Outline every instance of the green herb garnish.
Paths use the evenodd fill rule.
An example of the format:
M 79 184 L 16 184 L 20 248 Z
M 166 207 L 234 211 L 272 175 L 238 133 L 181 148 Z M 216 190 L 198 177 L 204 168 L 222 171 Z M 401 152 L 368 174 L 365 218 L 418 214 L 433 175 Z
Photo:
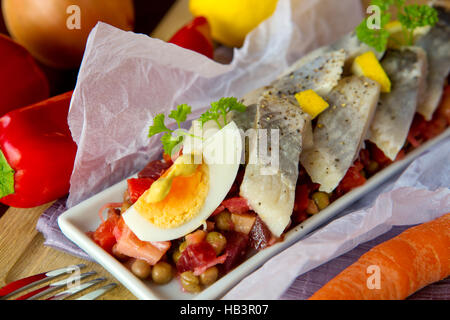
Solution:
M 222 117 L 224 125 L 228 124 L 227 123 L 227 116 L 229 112 L 234 111 L 243 112 L 246 110 L 246 106 L 241 103 L 234 97 L 227 98 L 221 98 L 219 101 L 211 103 L 211 108 L 200 116 L 199 120 L 201 121 L 202 125 L 208 121 L 212 120 L 216 122 L 221 129 L 222 125 L 220 122 L 220 118 Z
M 369 28 L 368 23 L 369 18 L 365 18 L 356 29 L 356 34 L 359 40 L 374 48 L 379 52 L 382 52 L 386 50 L 390 34 L 384 27 L 391 21 L 391 15 L 389 11 L 392 6 L 396 7 L 398 14 L 398 19 L 402 26 L 404 38 L 404 43 L 408 45 L 413 45 L 414 39 L 414 31 L 416 28 L 428 26 L 434 26 L 438 20 L 438 14 L 435 9 L 427 5 L 421 5 L 415 4 L 409 5 L 405 5 L 405 0 L 372 0 L 371 5 L 379 6 L 380 12 L 380 28 Z
M 154 117 L 152 126 L 150 126 L 148 136 L 151 137 L 162 132 L 164 134 L 161 138 L 163 149 L 166 154 L 172 155 L 172 151 L 181 143 L 182 143 L 186 135 L 197 138 L 201 138 L 184 131 L 180 130 L 182 122 L 186 121 L 188 116 L 191 112 L 191 107 L 186 104 L 180 104 L 176 109 L 171 111 L 168 117 L 176 121 L 178 126 L 178 130 L 170 130 L 165 124 L 165 114 L 158 114 Z M 229 98 L 221 98 L 219 101 L 211 103 L 211 108 L 201 115 L 199 119 L 202 125 L 208 121 L 213 120 L 218 124 L 219 128 L 223 127 L 220 121 L 221 116 L 225 126 L 227 123 L 227 117 L 228 113 L 234 110 L 236 111 L 243 112 L 246 110 L 246 106 L 238 102 L 237 98 L 231 97 Z

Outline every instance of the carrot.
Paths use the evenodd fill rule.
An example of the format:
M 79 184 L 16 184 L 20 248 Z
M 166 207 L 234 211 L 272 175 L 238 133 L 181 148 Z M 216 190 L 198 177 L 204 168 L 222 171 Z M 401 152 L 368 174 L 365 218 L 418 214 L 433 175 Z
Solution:
M 410 228 L 399 235 L 375 247 L 360 257 L 360 259 L 343 271 L 308 299 L 313 300 L 397 300 L 404 299 L 427 285 L 446 278 L 450 275 L 450 212 L 443 216 L 430 222 Z M 380 282 L 375 281 L 378 273 Z

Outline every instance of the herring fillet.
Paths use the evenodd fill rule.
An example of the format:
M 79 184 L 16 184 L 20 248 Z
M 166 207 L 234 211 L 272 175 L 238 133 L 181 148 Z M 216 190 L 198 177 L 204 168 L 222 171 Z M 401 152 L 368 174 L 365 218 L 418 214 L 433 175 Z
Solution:
M 427 59 L 425 51 L 419 47 L 406 47 L 399 50 L 392 49 L 387 51 L 385 56 L 381 62 L 392 83 L 392 89 L 390 93 L 381 93 L 379 104 L 376 110 L 370 129 L 368 139 L 376 144 L 384 153 L 389 159 L 394 160 L 406 141 L 408 133 L 416 111 L 420 97 L 425 93 L 427 74 Z
M 272 92 L 280 97 L 286 97 L 291 100 L 292 100 L 295 105 L 297 102 L 294 95 L 299 92 L 310 89 L 315 91 L 318 95 L 326 95 L 336 86 L 342 74 L 346 56 L 346 53 L 342 51 L 332 51 L 316 57 L 307 63 L 296 69 L 290 72 L 284 76 L 274 81 L 267 90 Z
M 304 142 L 308 140 L 308 135 L 307 131 L 311 131 L 309 135 L 309 142 L 308 147 L 312 147 L 312 131 L 310 116 L 302 111 L 295 98 L 295 93 L 304 90 L 311 89 L 327 95 L 338 82 L 341 76 L 345 59 L 345 52 L 331 52 L 316 58 L 311 62 L 275 81 L 271 85 L 252 92 L 243 100 L 253 104 L 260 95 L 257 103 L 255 124 L 258 134 L 265 130 L 270 133 L 269 142 L 273 129 L 279 130 L 279 141 L 278 145 L 279 155 L 279 164 L 276 170 L 271 170 L 259 153 L 265 153 L 255 135 L 250 138 L 249 159 L 240 190 L 240 195 L 247 199 L 250 206 L 260 217 L 275 236 L 280 236 L 290 222 L 290 217 L 293 211 L 295 196 L 295 190 L 298 177 L 298 163 Z M 274 149 L 272 144 L 267 153 L 271 153 Z
M 341 79 L 339 83 L 327 97 L 330 107 L 319 116 L 314 131 L 314 147 L 303 151 L 299 160 L 310 176 L 313 182 L 320 184 L 320 191 L 332 192 L 343 178 L 357 156 L 366 135 L 378 102 L 380 91 L 380 84 L 364 77 L 352 76 Z
M 356 57 L 368 51 L 373 51 L 379 60 L 383 56 L 384 52 L 379 52 L 359 40 L 354 32 L 349 32 L 351 33 L 346 34 L 339 39 L 335 42 L 327 46 L 321 47 L 318 48 L 309 53 L 298 60 L 293 64 L 283 73 L 281 77 L 282 77 L 292 72 L 306 64 L 309 63 L 318 57 L 328 53 L 333 52 L 339 51 L 345 54 L 345 64 L 346 68 L 349 68 Z
M 298 176 L 298 161 L 302 146 L 302 134 L 306 121 L 305 115 L 300 108 L 286 99 L 281 99 L 268 94 L 261 97 L 258 106 L 256 116 L 257 121 L 258 135 L 264 134 L 261 129 L 267 129 L 269 150 L 268 154 L 273 152 L 275 146 L 271 144 L 272 129 L 278 129 L 279 147 L 278 166 L 273 169 L 270 163 L 265 162 L 264 156 L 258 155 L 258 144 L 256 135 L 252 137 L 253 143 L 250 143 L 249 159 L 240 190 L 240 195 L 246 199 L 249 205 L 260 217 L 275 236 L 280 236 L 289 223 L 294 204 L 296 183 Z M 264 154 L 266 150 L 260 150 Z
M 417 112 L 423 115 L 426 120 L 431 120 L 434 112 L 438 106 L 442 95 L 445 81 L 450 71 L 450 12 L 445 10 L 444 8 L 437 8 L 439 13 L 439 21 L 431 30 L 417 41 L 416 45 L 422 47 L 427 53 L 429 69 L 427 81 L 427 89 L 425 97 L 418 107 Z

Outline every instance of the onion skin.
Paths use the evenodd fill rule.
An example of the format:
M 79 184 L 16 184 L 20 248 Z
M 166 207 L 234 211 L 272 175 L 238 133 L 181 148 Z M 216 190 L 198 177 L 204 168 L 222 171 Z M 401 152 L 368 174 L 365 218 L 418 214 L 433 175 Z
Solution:
M 132 0 L 13 0 L 2 0 L 2 8 L 5 22 L 9 32 L 16 41 L 24 46 L 37 60 L 50 67 L 61 69 L 77 68 L 81 61 L 88 35 L 99 20 L 129 32 L 134 29 L 134 6 Z M 68 29 L 66 23 L 73 13 L 67 13 L 67 8 L 72 5 L 77 5 L 81 10 L 81 29 Z

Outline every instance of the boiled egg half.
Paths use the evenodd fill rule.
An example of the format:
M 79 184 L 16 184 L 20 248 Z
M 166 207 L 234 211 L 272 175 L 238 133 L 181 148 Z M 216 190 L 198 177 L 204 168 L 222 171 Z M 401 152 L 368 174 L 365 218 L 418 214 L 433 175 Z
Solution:
M 234 122 L 229 123 L 221 129 L 214 122 L 210 121 L 203 126 L 205 130 L 200 133 L 203 139 L 189 137 L 183 143 L 183 153 L 165 173 L 122 215 L 125 222 L 137 237 L 143 241 L 166 241 L 183 237 L 201 226 L 225 198 L 236 178 L 241 160 L 242 140 L 239 130 Z M 194 121 L 190 131 L 195 133 L 200 128 L 198 122 Z

